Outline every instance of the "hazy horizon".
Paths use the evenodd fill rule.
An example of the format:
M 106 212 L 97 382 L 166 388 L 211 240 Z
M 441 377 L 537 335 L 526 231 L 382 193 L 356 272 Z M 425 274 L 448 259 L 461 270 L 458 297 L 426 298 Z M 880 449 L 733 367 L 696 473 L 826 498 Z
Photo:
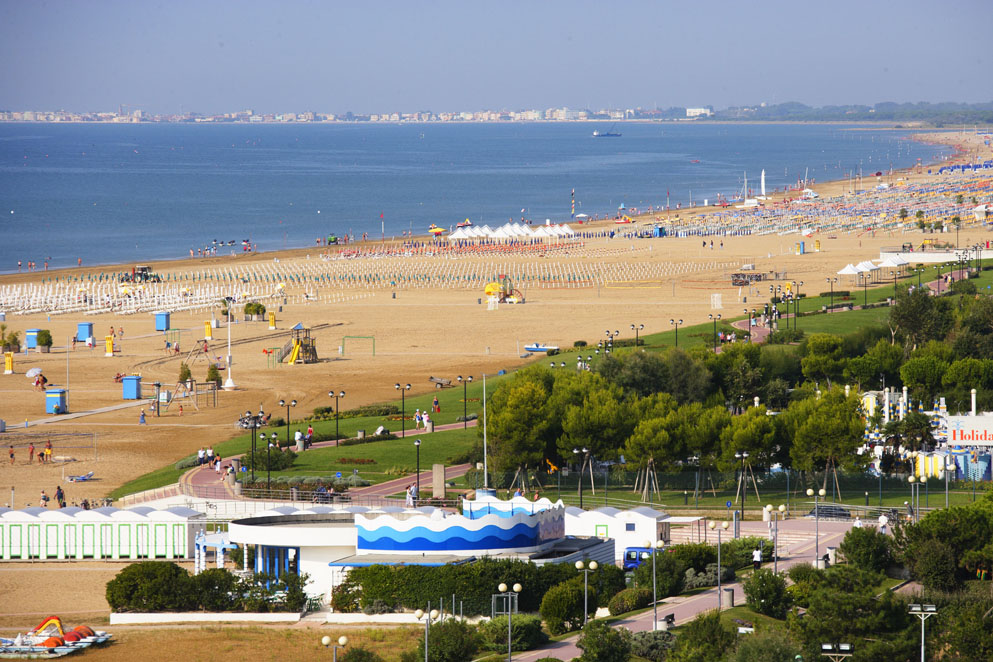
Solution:
M 152 113 L 293 112 L 364 113 L 568 107 L 573 108 L 704 106 L 720 107 L 797 102 L 813 106 L 918 102 L 989 102 L 993 96 L 988 77 L 992 56 L 983 50 L 982 29 L 993 20 L 993 2 L 964 0 L 941 3 L 910 0 L 899 5 L 840 0 L 818 4 L 774 0 L 758 5 L 717 0 L 688 6 L 638 0 L 611 7 L 585 0 L 532 3 L 515 0 L 492 5 L 443 1 L 424 4 L 385 1 L 373 5 L 315 1 L 202 3 L 185 0 L 157 4 L 102 0 L 84 3 L 59 0 L 0 5 L 0 109 L 106 111 L 123 104 Z

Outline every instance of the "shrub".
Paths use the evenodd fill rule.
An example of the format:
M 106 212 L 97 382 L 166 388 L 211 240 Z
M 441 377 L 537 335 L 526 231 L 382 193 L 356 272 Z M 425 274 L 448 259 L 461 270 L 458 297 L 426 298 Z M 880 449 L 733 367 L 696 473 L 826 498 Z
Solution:
M 576 644 L 583 652 L 578 659 L 584 662 L 627 662 L 631 652 L 630 630 L 620 628 L 613 628 L 603 621 L 591 620 L 585 626 Z
M 212 568 L 191 577 L 191 586 L 194 600 L 201 610 L 212 612 L 225 611 L 237 608 L 237 594 L 238 578 L 226 570 L 219 568 Z
M 587 341 L 583 340 L 578 340 L 573 343 L 573 347 L 578 348 L 586 347 L 587 345 Z
M 374 652 L 361 646 L 350 647 L 345 650 L 344 654 L 339 656 L 340 662 L 383 662 L 383 658 Z
M 549 356 L 554 356 L 560 354 L 560 349 L 556 349 L 552 348 L 554 349 L 547 349 L 546 351 L 546 355 Z
M 178 470 L 184 469 L 191 468 L 198 466 L 198 459 L 196 455 L 192 455 L 182 459 L 174 464 L 174 468 Z
M 257 448 L 253 458 L 251 453 L 247 454 L 244 459 L 248 459 L 245 463 L 248 468 L 257 471 L 281 471 L 290 468 L 298 455 L 292 450 L 286 450 L 280 451 L 273 448 L 271 449 L 267 448 Z M 282 476 L 278 478 L 286 478 Z
M 646 631 L 634 633 L 631 640 L 631 651 L 633 655 L 646 659 L 652 662 L 664 662 L 669 653 L 675 645 L 675 636 L 671 631 Z
M 795 583 L 805 583 L 815 581 L 823 572 L 818 570 L 808 563 L 800 563 L 789 568 L 786 575 Z
M 688 568 L 685 573 L 683 590 L 686 590 L 717 585 L 718 565 L 715 563 L 711 563 L 706 566 L 702 572 L 695 572 L 693 568 Z M 730 582 L 734 580 L 736 576 L 735 568 L 721 564 L 721 578 L 722 582 Z
M 335 612 L 344 613 L 356 613 L 359 609 L 359 599 L 360 591 L 358 587 L 349 580 L 347 578 L 343 583 L 339 584 L 332 589 L 331 594 L 330 605 Z
M 680 560 L 671 554 L 664 552 L 656 552 L 655 563 L 656 567 L 657 597 L 662 598 L 679 594 L 684 589 L 684 575 L 686 568 Z M 651 590 L 652 585 L 652 562 L 644 562 L 634 571 L 634 582 L 637 587 L 644 588 Z
M 430 659 L 434 662 L 471 662 L 479 648 L 479 637 L 474 628 L 464 621 L 456 619 L 448 619 L 442 622 L 432 625 L 430 631 Z M 419 660 L 425 659 L 424 640 L 420 637 L 418 645 Z
M 673 545 L 667 548 L 666 552 L 676 558 L 687 568 L 692 569 L 698 572 L 704 571 L 709 564 L 716 564 L 717 558 L 716 546 L 703 543 L 688 543 L 684 544 Z
M 721 623 L 719 612 L 715 609 L 699 616 L 682 627 L 671 654 L 670 659 L 682 662 L 720 660 L 724 658 L 725 653 L 733 648 L 736 638 L 736 634 Z
M 785 617 L 790 605 L 790 597 L 786 589 L 785 580 L 771 571 L 764 568 L 760 568 L 744 581 L 743 586 L 747 605 L 754 611 L 774 618 L 781 619 Z
M 219 386 L 221 385 L 222 380 L 218 369 L 216 365 L 212 363 L 208 368 L 205 381 L 209 383 L 209 382 L 213 382 Z
M 540 617 L 533 615 L 522 614 L 513 617 L 511 624 L 511 646 L 513 651 L 525 651 L 537 648 L 545 644 L 550 637 L 542 630 Z M 505 651 L 507 643 L 507 616 L 499 616 L 489 621 L 481 623 L 478 631 L 481 638 L 481 646 L 487 650 Z
M 611 615 L 616 615 L 640 609 L 651 604 L 653 594 L 650 589 L 642 588 L 630 588 L 621 591 L 612 597 L 607 605 Z
M 890 564 L 892 556 L 890 546 L 890 539 L 887 535 L 879 533 L 875 528 L 853 528 L 847 532 L 839 548 L 849 563 L 857 567 L 878 572 L 885 571 Z
M 584 592 L 582 586 L 577 586 L 574 582 L 568 581 L 552 587 L 545 595 L 540 605 L 540 613 L 552 635 L 559 635 L 579 627 L 583 621 L 584 601 Z
M 907 557 L 910 562 L 912 575 L 918 579 L 926 590 L 937 590 L 950 591 L 957 588 L 958 582 L 956 575 L 957 566 L 952 548 L 944 542 L 934 539 L 929 539 L 913 546 Z
M 174 562 L 147 561 L 130 565 L 118 573 L 116 577 L 108 582 L 106 589 L 106 599 L 113 611 L 153 612 L 158 611 L 183 611 L 192 607 L 191 581 L 188 573 Z
M 50 331 L 46 329 L 42 329 L 37 332 L 37 345 L 42 346 L 51 347 L 53 343 L 52 335 Z
M 192 379 L 192 374 L 190 368 L 185 362 L 180 364 L 179 377 L 177 381 L 181 383 L 186 382 Z
M 792 662 L 803 659 L 800 655 L 800 650 L 790 640 L 786 633 L 776 629 L 765 629 L 739 639 L 738 647 L 733 656 L 730 658 L 731 662 Z M 868 659 L 878 659 L 870 656 Z
M 804 331 L 798 329 L 796 330 L 781 328 L 780 329 L 771 333 L 767 337 L 766 344 L 788 344 L 801 341 L 804 337 Z
M 607 607 L 611 599 L 626 588 L 626 574 L 623 569 L 612 564 L 599 564 L 597 570 L 589 574 L 589 587 L 591 591 L 591 600 L 594 590 L 596 595 L 596 607 Z M 578 582 L 582 585 L 581 577 L 577 577 Z

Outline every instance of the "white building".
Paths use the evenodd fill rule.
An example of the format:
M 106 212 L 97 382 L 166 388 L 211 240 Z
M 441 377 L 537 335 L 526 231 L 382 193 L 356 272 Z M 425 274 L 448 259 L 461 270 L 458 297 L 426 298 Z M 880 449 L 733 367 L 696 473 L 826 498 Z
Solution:
M 712 115 L 712 109 L 705 107 L 701 108 L 686 108 L 686 118 L 702 117 L 708 117 Z

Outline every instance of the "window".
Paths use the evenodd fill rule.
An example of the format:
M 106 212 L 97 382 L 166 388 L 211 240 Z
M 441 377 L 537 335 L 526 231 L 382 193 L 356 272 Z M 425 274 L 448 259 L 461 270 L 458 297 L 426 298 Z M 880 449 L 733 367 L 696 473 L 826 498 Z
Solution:
M 634 523 L 626 523 L 625 526 L 625 531 L 628 532 L 633 532 L 637 529 L 636 528 Z

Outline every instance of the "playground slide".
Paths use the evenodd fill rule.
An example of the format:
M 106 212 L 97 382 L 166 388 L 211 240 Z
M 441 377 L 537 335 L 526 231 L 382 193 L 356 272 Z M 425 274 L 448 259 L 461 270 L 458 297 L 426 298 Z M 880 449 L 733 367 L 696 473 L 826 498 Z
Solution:
M 290 355 L 288 363 L 291 364 L 295 364 L 299 356 L 301 348 L 301 344 L 299 341 L 295 341 L 293 349 Z

